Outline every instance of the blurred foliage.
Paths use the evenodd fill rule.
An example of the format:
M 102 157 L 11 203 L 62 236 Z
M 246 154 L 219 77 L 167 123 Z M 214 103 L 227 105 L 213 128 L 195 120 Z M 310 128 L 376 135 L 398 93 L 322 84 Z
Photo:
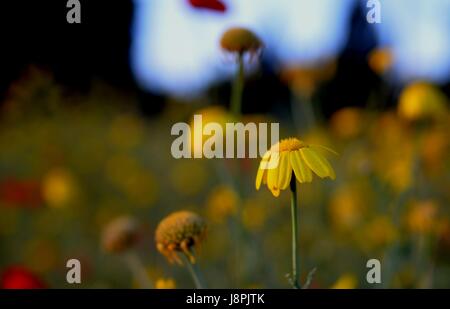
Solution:
M 204 217 L 208 223 L 207 237 L 197 252 L 197 262 L 209 287 L 287 288 L 286 275 L 290 270 L 290 225 L 289 194 L 285 192 L 276 200 L 268 190 L 255 191 L 254 180 L 259 160 L 238 159 L 173 159 L 170 153 L 171 141 L 170 128 L 175 122 L 182 121 L 189 123 L 198 106 L 206 121 L 217 118 L 219 109 L 169 100 L 163 113 L 151 118 L 141 117 L 133 94 L 121 93 L 101 83 L 95 83 L 87 95 L 73 93 L 57 85 L 48 73 L 33 69 L 11 87 L 10 94 L 2 106 L 0 128 L 0 273 L 12 265 L 27 267 L 50 287 L 70 288 L 66 281 L 66 261 L 74 257 L 82 262 L 82 287 L 130 288 L 139 286 L 120 253 L 107 253 L 101 246 L 102 231 L 109 222 L 120 216 L 132 216 L 138 223 L 138 236 L 133 249 L 140 258 L 155 288 L 191 288 L 192 283 L 184 267 L 169 264 L 156 248 L 154 233 L 160 220 L 176 210 L 191 210 Z M 310 288 L 342 288 L 371 287 L 365 280 L 367 259 L 381 259 L 383 287 L 450 287 L 449 130 L 448 99 L 431 84 L 420 83 L 409 86 L 400 97 L 399 111 L 349 107 L 338 111 L 327 121 L 312 117 L 312 127 L 299 129 L 295 123 L 268 115 L 244 115 L 248 121 L 280 121 L 283 135 L 299 136 L 302 140 L 329 146 L 338 151 L 339 156 L 332 158 L 337 180 L 299 185 L 300 221 L 300 269 L 303 282 L 310 269 L 318 267 Z M 297 102 L 295 93 L 306 91 L 303 97 L 309 97 L 321 80 L 332 78 L 332 67 L 322 68 L 303 70 L 295 69 L 285 76 L 292 82 L 294 104 L 313 104 Z M 379 71 L 384 71 L 388 61 L 384 52 L 372 59 Z

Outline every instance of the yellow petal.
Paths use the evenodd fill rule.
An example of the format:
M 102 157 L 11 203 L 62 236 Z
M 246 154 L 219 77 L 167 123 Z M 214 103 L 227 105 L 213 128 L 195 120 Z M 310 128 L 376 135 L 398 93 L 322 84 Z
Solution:
M 302 148 L 300 150 L 302 157 L 306 163 L 309 168 L 320 177 L 322 178 L 326 177 L 330 177 L 331 179 L 335 179 L 335 174 L 333 169 L 325 157 L 323 157 L 320 153 L 313 150 L 309 148 Z
M 289 152 L 282 152 L 280 158 L 279 176 L 278 181 L 278 188 L 282 190 L 286 189 L 291 179 L 292 171 L 290 163 L 289 154 Z
M 313 149 L 315 148 L 319 149 L 318 148 L 325 150 L 326 150 L 331 153 L 335 155 L 340 155 L 337 152 L 328 147 L 321 145 L 310 144 L 309 147 Z
M 292 151 L 291 153 L 290 151 L 290 162 L 294 172 L 297 180 L 301 183 L 305 182 L 304 181 L 303 175 L 300 169 L 299 161 L 296 157 L 296 151 Z M 300 163 L 301 165 L 301 162 Z
M 280 193 L 280 190 L 277 188 L 272 188 L 274 189 L 270 189 L 272 193 L 275 197 L 278 197 Z
M 267 151 L 264 155 L 260 163 L 257 174 L 255 182 L 256 189 L 259 190 L 260 186 L 262 181 L 265 182 L 267 177 L 267 172 L 266 174 L 267 168 L 267 167 L 270 157 L 270 151 Z
M 258 168 L 257 174 L 256 178 L 255 183 L 256 190 L 259 190 L 261 183 L 263 179 L 264 175 L 265 174 L 267 170 L 260 167 L 261 168 Z M 262 165 L 262 162 L 261 163 Z
M 305 163 L 304 163 L 299 151 L 292 151 L 290 154 L 290 161 L 297 179 L 298 179 L 300 183 L 309 182 L 313 181 L 312 180 L 312 174 L 311 170 L 307 167 Z
M 279 163 L 278 166 L 276 168 L 268 169 L 267 174 L 267 183 L 270 190 L 272 190 L 278 188 L 279 167 Z
M 280 153 L 278 152 L 273 151 L 269 152 L 271 153 L 269 162 L 267 166 L 267 169 L 275 169 L 279 167 L 280 161 Z

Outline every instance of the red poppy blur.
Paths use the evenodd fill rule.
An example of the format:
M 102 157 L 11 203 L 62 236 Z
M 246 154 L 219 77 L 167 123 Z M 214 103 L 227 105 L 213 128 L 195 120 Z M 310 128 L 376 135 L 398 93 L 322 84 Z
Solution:
M 218 0 L 188 0 L 191 6 L 198 9 L 207 9 L 219 12 L 225 12 L 227 8 L 225 4 Z
M 19 180 L 9 179 L 4 181 L 0 182 L 0 201 L 7 206 L 18 206 L 31 208 L 35 208 L 42 204 L 42 200 L 40 186 L 38 182 L 33 180 Z
M 29 270 L 21 266 L 11 266 L 6 269 L 2 274 L 0 284 L 1 289 L 42 289 L 47 287 L 45 283 L 37 276 Z

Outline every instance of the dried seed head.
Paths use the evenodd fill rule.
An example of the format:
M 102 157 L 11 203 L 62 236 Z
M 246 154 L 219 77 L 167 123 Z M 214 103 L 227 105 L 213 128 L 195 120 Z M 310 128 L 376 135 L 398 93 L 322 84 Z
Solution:
M 204 238 L 206 234 L 206 223 L 201 217 L 194 213 L 187 211 L 179 211 L 171 214 L 162 220 L 157 227 L 155 239 L 158 250 L 171 262 L 175 261 L 181 264 L 179 257 L 177 256 L 177 252 L 183 252 L 189 258 L 192 263 L 196 263 L 191 251 L 191 247 L 198 245 Z
M 222 48 L 229 52 L 242 54 L 246 52 L 253 53 L 257 53 L 261 49 L 263 45 L 261 41 L 252 31 L 242 28 L 236 27 L 228 30 L 223 34 L 220 43 Z
M 128 216 L 123 216 L 115 219 L 108 224 L 104 229 L 102 236 L 102 245 L 105 251 L 113 253 L 119 253 L 125 251 L 133 246 L 138 238 L 138 225 L 136 221 L 132 218 Z

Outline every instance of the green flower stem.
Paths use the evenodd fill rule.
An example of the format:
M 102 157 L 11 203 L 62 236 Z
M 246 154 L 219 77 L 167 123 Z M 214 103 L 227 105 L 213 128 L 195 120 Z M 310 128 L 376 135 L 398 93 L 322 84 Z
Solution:
M 200 273 L 196 264 L 192 264 L 190 260 L 185 254 L 181 254 L 183 261 L 183 262 L 186 266 L 194 282 L 197 289 L 203 289 L 205 285 L 202 282 Z
M 292 177 L 290 184 L 291 194 L 291 208 L 292 230 L 292 266 L 291 283 L 294 289 L 299 289 L 300 287 L 298 277 L 298 257 L 297 253 L 298 235 L 298 224 L 297 203 L 297 199 L 296 178 Z
M 146 289 L 150 289 L 152 286 L 151 282 L 148 276 L 144 266 L 141 261 L 138 255 L 134 251 L 130 250 L 124 254 L 125 261 L 130 269 L 135 279 L 139 284 L 141 288 Z
M 230 112 L 239 120 L 242 115 L 242 100 L 245 81 L 244 54 L 242 52 L 237 54 L 238 69 L 232 86 L 232 90 L 230 106 Z M 244 232 L 241 227 L 240 224 L 242 216 L 241 211 L 242 208 L 238 204 L 236 216 L 236 221 L 233 225 L 232 234 L 236 245 L 234 255 L 235 273 L 234 284 L 239 288 L 243 274 L 243 270 L 241 267 L 242 257 L 241 246 L 242 248 L 241 240 Z M 234 186 L 239 196 L 243 197 L 243 186 L 241 174 L 240 160 L 237 160 L 236 162 L 233 180 Z
M 239 118 L 242 112 L 242 98 L 244 86 L 244 81 L 245 77 L 244 70 L 244 66 L 243 53 L 239 53 L 238 56 L 238 71 L 237 73 L 233 84 L 231 102 L 230 109 L 233 114 Z

